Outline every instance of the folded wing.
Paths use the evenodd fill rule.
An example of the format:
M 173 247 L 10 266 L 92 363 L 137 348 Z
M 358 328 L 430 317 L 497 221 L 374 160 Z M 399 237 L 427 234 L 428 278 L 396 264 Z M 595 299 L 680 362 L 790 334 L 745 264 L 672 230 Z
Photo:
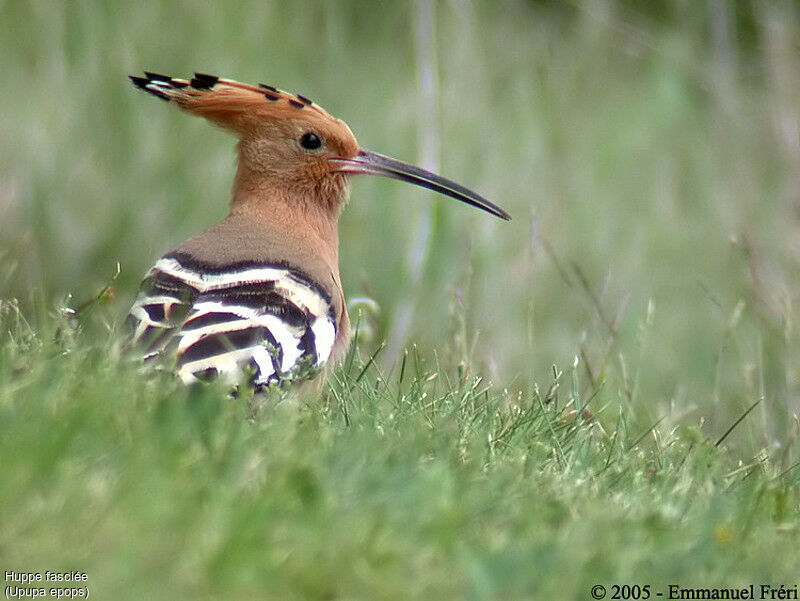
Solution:
M 134 341 L 147 359 L 165 355 L 174 358 L 179 376 L 186 383 L 220 376 L 232 382 L 240 381 L 244 370 L 257 388 L 295 376 L 301 371 L 321 367 L 330 357 L 336 333 L 335 321 L 329 297 L 298 271 L 287 266 L 251 263 L 221 266 L 204 265 L 185 255 L 173 254 L 158 261 L 148 274 L 130 314 Z

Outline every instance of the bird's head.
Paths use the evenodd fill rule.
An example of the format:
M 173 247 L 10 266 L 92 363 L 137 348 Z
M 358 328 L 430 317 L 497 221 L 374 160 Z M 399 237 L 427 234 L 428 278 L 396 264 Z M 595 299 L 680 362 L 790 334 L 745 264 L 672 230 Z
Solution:
M 234 200 L 254 195 L 266 185 L 288 197 L 321 204 L 336 213 L 348 196 L 349 175 L 358 173 L 384 176 L 425 187 L 467 203 L 506 220 L 511 219 L 505 211 L 474 192 L 440 176 L 394 159 L 361 149 L 348 126 L 305 97 L 285 92 L 264 84 L 254 86 L 203 74 L 184 80 L 147 72 L 144 77 L 131 76 L 131 81 L 138 87 L 189 112 L 203 117 L 236 135 L 239 139 L 239 170 L 234 190 Z

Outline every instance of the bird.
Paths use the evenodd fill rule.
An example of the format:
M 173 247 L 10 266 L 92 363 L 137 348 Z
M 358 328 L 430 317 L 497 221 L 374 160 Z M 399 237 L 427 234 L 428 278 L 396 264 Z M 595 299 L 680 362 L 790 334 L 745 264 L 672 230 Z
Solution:
M 129 314 L 130 341 L 145 361 L 165 357 L 184 384 L 221 378 L 234 384 L 245 382 L 257 391 L 298 380 L 313 379 L 347 352 L 351 335 L 338 262 L 338 217 L 350 194 L 350 177 L 356 174 L 373 174 L 421 186 L 476 207 L 504 220 L 511 220 L 506 211 L 476 193 L 448 179 L 409 164 L 360 148 L 349 127 L 306 97 L 263 84 L 251 85 L 202 73 L 183 79 L 146 71 L 143 76 L 128 76 L 135 87 L 188 113 L 204 118 L 237 137 L 237 165 L 227 215 L 221 222 L 188 239 L 160 258 L 145 276 Z

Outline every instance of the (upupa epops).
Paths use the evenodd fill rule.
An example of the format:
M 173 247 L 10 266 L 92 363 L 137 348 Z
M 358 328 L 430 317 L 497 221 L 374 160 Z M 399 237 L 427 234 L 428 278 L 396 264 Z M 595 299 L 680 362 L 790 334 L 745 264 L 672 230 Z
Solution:
M 148 72 L 142 77 L 130 76 L 133 85 L 187 112 L 205 118 L 237 136 L 238 163 L 227 217 L 211 228 L 191 238 L 160 259 L 146 275 L 129 317 L 133 327 L 133 341 L 148 359 L 167 355 L 184 383 L 221 376 L 235 384 L 246 377 L 255 389 L 316 373 L 348 347 L 350 328 L 338 267 L 338 216 L 349 195 L 349 181 L 352 174 L 381 175 L 427 188 L 467 203 L 505 220 L 511 219 L 503 209 L 455 182 L 400 161 L 361 149 L 348 126 L 302 95 L 288 93 L 264 84 L 249 85 L 200 73 L 183 80 Z

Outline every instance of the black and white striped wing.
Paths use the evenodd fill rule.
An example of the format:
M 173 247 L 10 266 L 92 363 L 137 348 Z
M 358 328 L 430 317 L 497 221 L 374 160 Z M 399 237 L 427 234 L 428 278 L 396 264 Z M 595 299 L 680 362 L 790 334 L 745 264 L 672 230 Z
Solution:
M 141 285 L 139 294 L 128 316 L 128 321 L 133 330 L 132 337 L 134 344 L 143 351 L 145 360 L 160 355 L 168 345 L 174 341 L 176 332 L 180 329 L 191 310 L 198 291 L 183 281 L 154 268 L 147 274 Z
M 330 299 L 323 290 L 294 269 L 279 266 L 250 263 L 221 267 L 204 265 L 184 255 L 170 255 L 157 262 L 146 278 L 139 297 L 130 312 L 135 324 L 134 340 L 142 344 L 146 357 L 167 353 L 175 353 L 177 373 L 185 383 L 220 375 L 231 381 L 239 381 L 243 369 L 249 369 L 256 387 L 296 376 L 300 368 L 319 368 L 330 358 L 336 334 L 336 325 Z

